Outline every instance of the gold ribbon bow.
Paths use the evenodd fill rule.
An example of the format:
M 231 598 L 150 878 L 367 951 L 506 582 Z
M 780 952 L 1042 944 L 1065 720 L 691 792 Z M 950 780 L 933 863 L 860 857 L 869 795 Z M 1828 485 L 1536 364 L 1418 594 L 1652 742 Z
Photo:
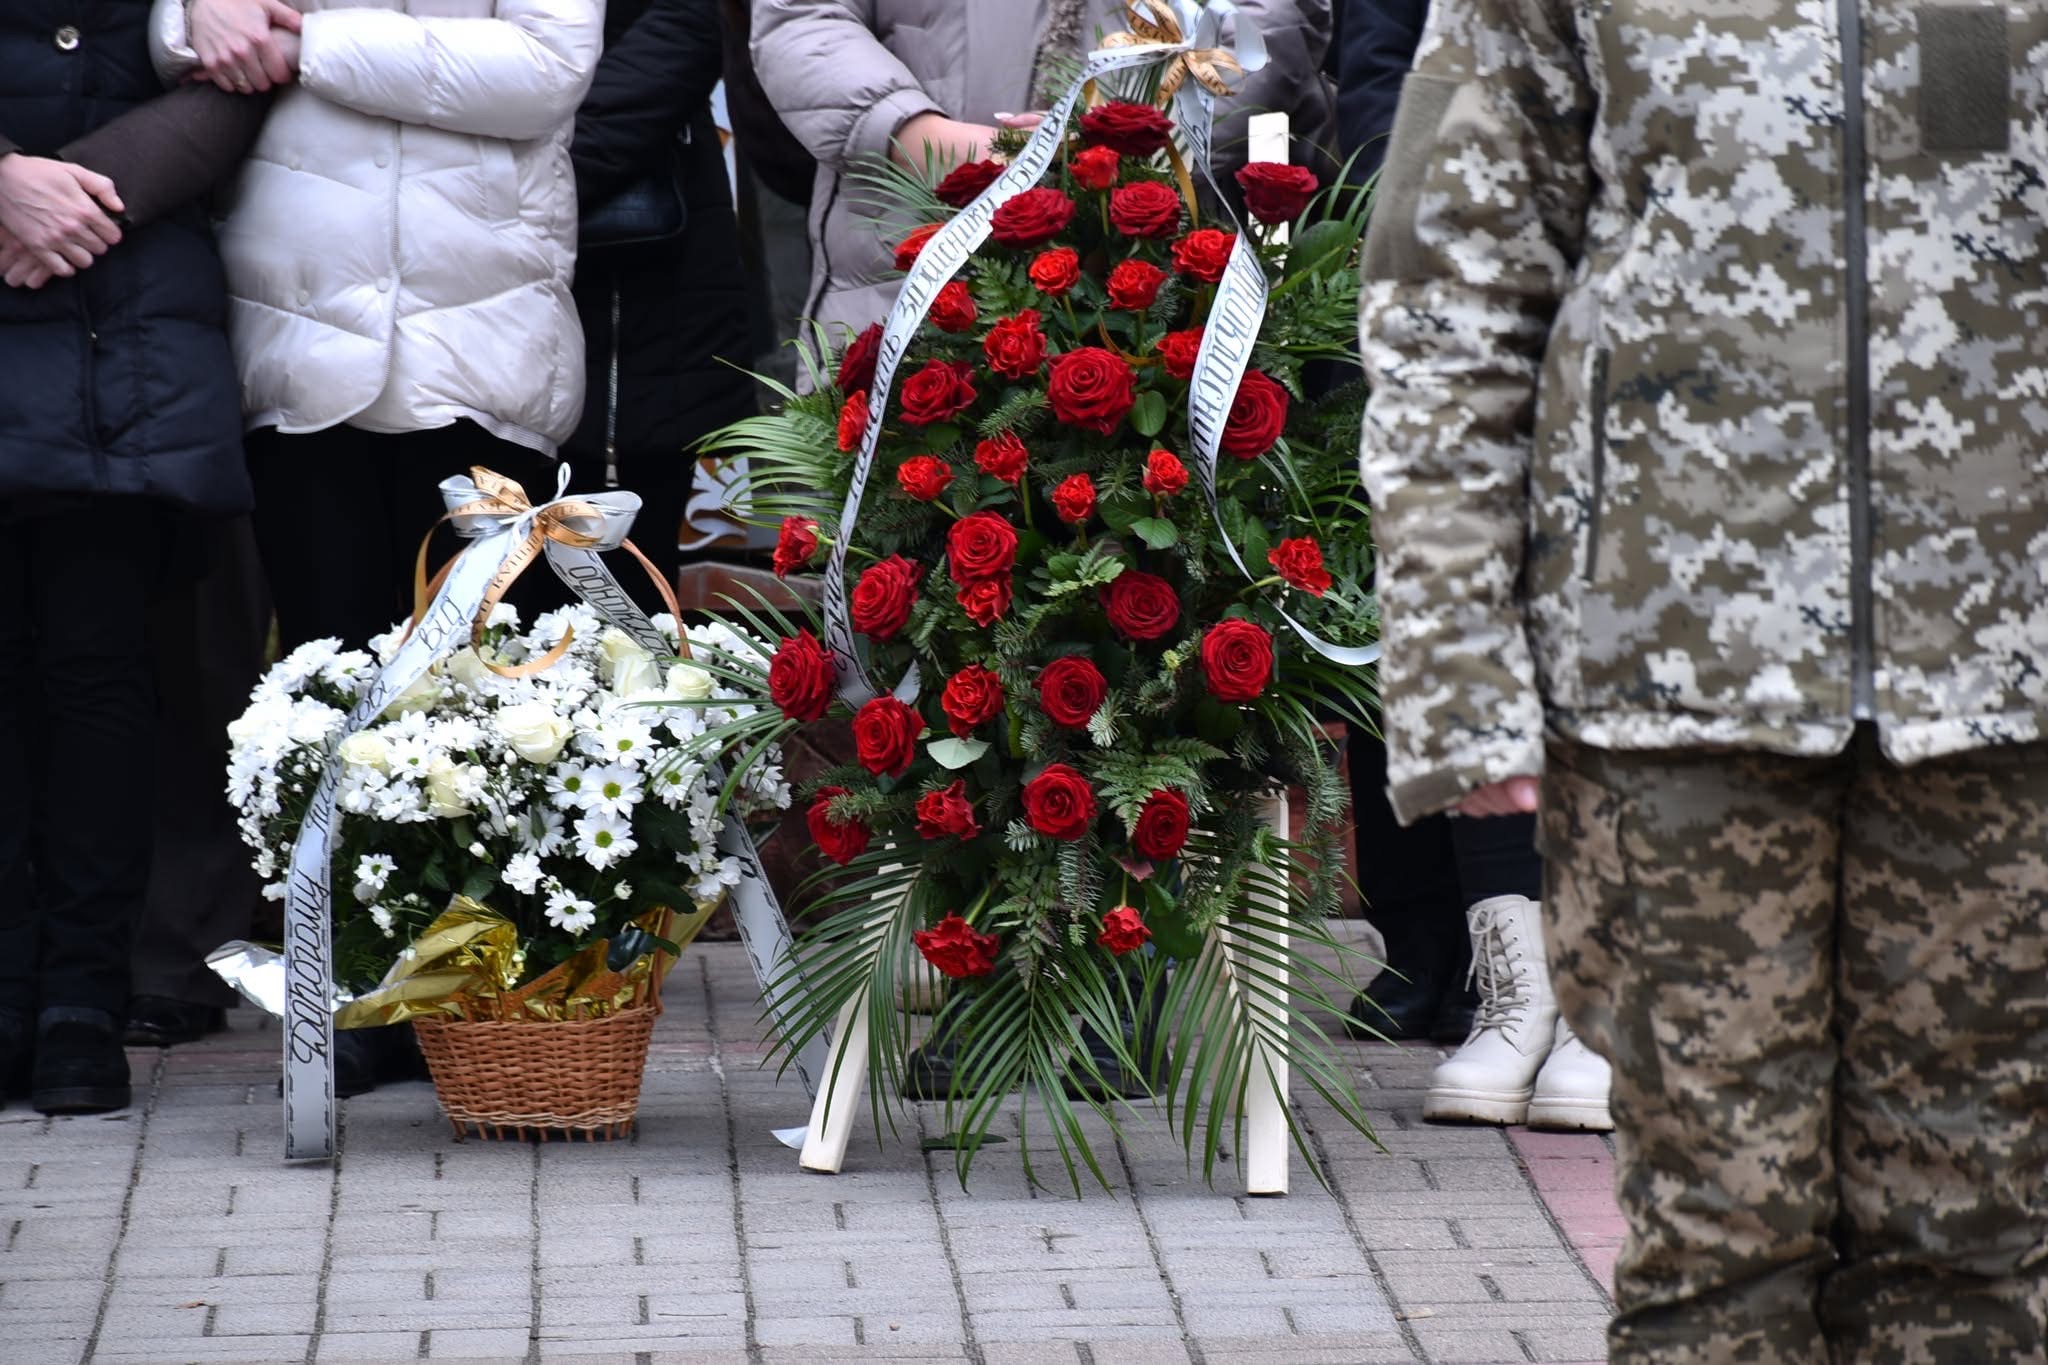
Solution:
M 426 569 L 433 529 L 460 516 L 478 515 L 527 522 L 527 534 L 505 557 L 481 598 L 472 623 L 471 643 L 485 667 L 504 677 L 518 677 L 540 672 L 565 656 L 574 639 L 573 629 L 565 628 L 562 638 L 542 656 L 518 665 L 500 665 L 483 653 L 489 616 L 522 572 L 541 557 L 549 540 L 576 549 L 593 549 L 602 541 L 572 524 L 575 519 L 603 520 L 603 511 L 591 502 L 563 497 L 534 508 L 521 483 L 480 466 L 471 468 L 471 479 L 482 495 L 446 513 L 422 538 L 415 565 L 415 608 L 405 633 L 407 637 L 424 617 L 427 607 L 461 557 L 460 551 L 429 580 Z M 619 543 L 647 571 L 668 610 L 680 623 L 680 612 L 673 590 L 649 559 L 628 539 Z M 679 658 L 692 658 L 689 642 L 679 631 Z
M 1190 76 L 1213 94 L 1226 97 L 1235 91 L 1223 75 L 1242 76 L 1245 71 L 1234 54 L 1222 48 L 1187 49 L 1169 59 L 1163 69 L 1159 87 L 1159 99 L 1170 99 Z M 1133 12 L 1130 30 L 1107 35 L 1100 44 L 1104 47 L 1114 47 L 1161 44 L 1183 47 L 1188 41 L 1168 0 L 1135 0 L 1135 4 L 1151 14 Z

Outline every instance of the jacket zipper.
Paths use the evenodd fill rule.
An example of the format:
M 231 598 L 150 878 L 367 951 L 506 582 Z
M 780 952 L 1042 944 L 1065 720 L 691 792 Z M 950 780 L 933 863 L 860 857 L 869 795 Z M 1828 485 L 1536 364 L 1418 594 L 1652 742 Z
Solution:
M 83 281 L 73 280 L 71 285 L 84 333 L 81 361 L 82 396 L 85 433 L 92 449 L 97 480 L 103 488 L 110 484 L 107 454 L 98 424 L 96 396 L 96 370 L 97 332 L 85 293 Z
M 1588 583 L 1595 579 L 1598 566 L 1605 493 L 1605 469 L 1607 450 L 1606 420 L 1610 353 L 1603 349 L 1595 353 L 1592 380 L 1593 389 L 1590 398 L 1591 442 L 1590 508 L 1587 517 L 1587 537 L 1583 576 Z
M 620 347 L 621 291 L 615 275 L 610 292 L 610 323 L 607 413 L 605 431 L 605 486 L 610 489 L 619 487 L 619 467 L 617 439 L 620 375 Z
M 1843 169 L 1846 330 L 1846 447 L 1851 547 L 1851 715 L 1858 722 L 1876 717 L 1872 568 L 1873 533 L 1871 495 L 1868 287 L 1863 39 L 1859 0 L 1837 0 L 1844 98 Z

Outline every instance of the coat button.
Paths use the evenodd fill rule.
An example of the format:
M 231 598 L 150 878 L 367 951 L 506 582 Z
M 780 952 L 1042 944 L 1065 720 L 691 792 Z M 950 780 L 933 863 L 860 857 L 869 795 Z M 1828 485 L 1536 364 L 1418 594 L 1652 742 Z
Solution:
M 380 276 L 376 282 L 376 288 L 381 293 L 389 292 L 392 284 L 390 277 L 386 276 Z
M 54 45 L 60 52 L 74 52 L 80 45 L 81 37 L 80 31 L 75 27 L 67 25 L 57 30 L 53 38 Z
M 296 299 L 301 308 L 310 304 L 310 291 L 305 289 L 297 290 Z
M 388 167 L 390 160 L 389 155 L 386 151 L 380 150 L 374 155 L 374 164 L 379 168 L 384 168 Z

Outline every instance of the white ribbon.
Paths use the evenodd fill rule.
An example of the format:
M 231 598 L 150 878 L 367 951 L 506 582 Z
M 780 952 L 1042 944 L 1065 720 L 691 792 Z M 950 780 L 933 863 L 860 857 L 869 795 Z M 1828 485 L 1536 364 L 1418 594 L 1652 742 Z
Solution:
M 823 627 L 834 661 L 839 695 L 856 708 L 881 693 L 868 674 L 865 650 L 851 626 L 845 577 L 847 550 L 876 455 L 895 371 L 939 291 L 988 238 L 993 215 L 1004 203 L 1043 180 L 1060 148 L 1072 109 L 1088 83 L 1115 71 L 1162 63 L 1180 53 L 1222 48 L 1222 21 L 1235 17 L 1233 53 L 1245 73 L 1264 68 L 1268 54 L 1256 26 L 1228 0 L 1172 0 L 1184 41 L 1096 49 L 1005 171 L 925 243 L 908 273 L 884 325 L 868 397 L 869 416 L 825 574 Z M 1213 520 L 1232 561 L 1249 581 L 1256 579 L 1221 522 L 1215 491 L 1219 441 L 1264 317 L 1267 294 L 1265 274 L 1214 179 L 1210 164 L 1214 97 L 1192 77 L 1173 96 L 1177 118 L 1193 158 L 1236 231 L 1235 245 L 1213 302 L 1189 387 L 1189 423 L 1196 469 Z M 1310 646 L 1337 663 L 1360 667 L 1378 661 L 1380 646 L 1348 647 L 1325 641 L 1276 605 L 1277 614 Z M 900 701 L 914 701 L 921 681 L 915 662 L 891 690 Z
M 435 661 L 467 640 L 487 588 L 545 511 L 564 501 L 593 508 L 597 516 L 560 514 L 567 525 L 597 542 L 587 550 L 547 541 L 544 552 L 551 568 L 581 599 L 650 652 L 666 654 L 671 645 L 616 581 L 600 555 L 624 542 L 642 502 L 636 494 L 616 491 L 563 498 L 570 470 L 560 466 L 555 500 L 514 515 L 459 511 L 485 497 L 466 474 L 445 480 L 439 487 L 457 533 L 468 541 L 419 621 L 329 742 L 323 771 L 291 855 L 285 904 L 284 1109 L 287 1160 L 330 1160 L 335 1150 L 333 979 L 330 868 L 334 840 L 341 741 L 376 721 L 398 695 L 424 675 Z M 727 816 L 717 836 L 719 851 L 738 860 L 742 881 L 732 891 L 737 920 L 764 988 L 773 972 L 779 981 L 790 955 L 790 934 L 743 821 Z M 827 1040 L 817 1039 L 794 1062 L 809 1095 L 822 1071 Z M 784 991 L 771 1002 L 779 1017 L 794 986 L 784 982 Z

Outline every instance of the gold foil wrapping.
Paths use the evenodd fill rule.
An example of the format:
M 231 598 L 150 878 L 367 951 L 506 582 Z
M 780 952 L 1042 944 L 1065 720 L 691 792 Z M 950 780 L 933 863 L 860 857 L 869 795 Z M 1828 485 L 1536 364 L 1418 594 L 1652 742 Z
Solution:
M 525 962 L 516 926 L 502 914 L 468 897 L 458 896 L 394 963 L 376 989 L 336 1009 L 336 1027 L 351 1028 L 404 1022 L 429 1014 L 461 1019 L 515 1021 L 593 1019 L 649 1001 L 673 958 L 666 948 L 640 954 L 620 971 L 606 966 L 610 940 L 595 940 L 535 979 L 519 985 Z M 639 930 L 683 948 L 697 936 L 720 902 L 713 899 L 683 918 L 666 909 L 651 910 L 632 922 Z

